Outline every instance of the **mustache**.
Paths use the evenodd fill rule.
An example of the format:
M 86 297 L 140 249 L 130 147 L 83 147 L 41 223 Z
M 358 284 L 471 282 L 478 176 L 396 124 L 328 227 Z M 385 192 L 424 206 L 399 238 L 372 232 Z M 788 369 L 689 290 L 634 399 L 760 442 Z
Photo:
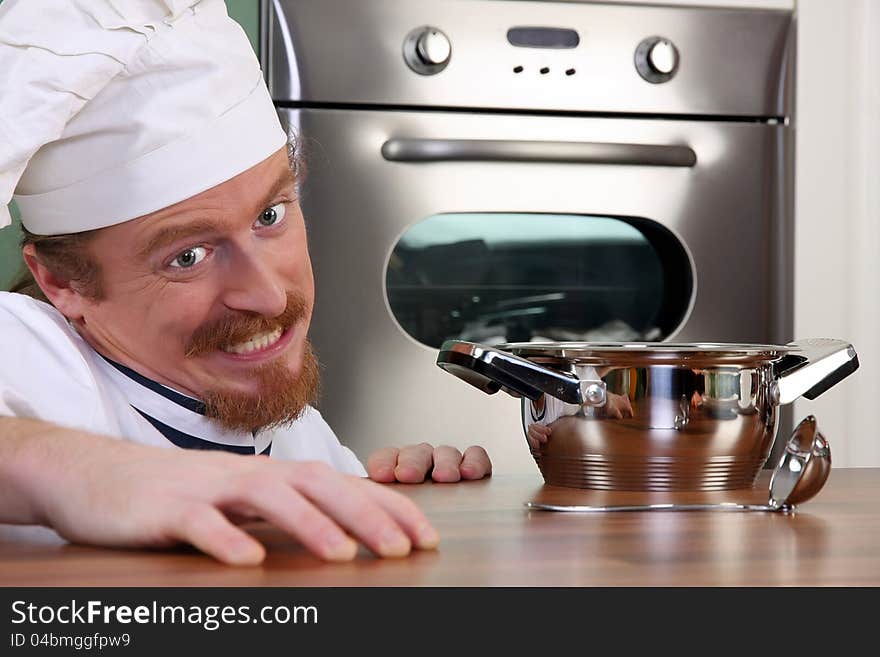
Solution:
M 276 317 L 267 317 L 258 313 L 246 312 L 233 312 L 203 325 L 196 329 L 186 345 L 185 357 L 194 357 L 221 349 L 228 346 L 242 342 L 259 333 L 272 331 L 279 328 L 286 330 L 307 317 L 308 307 L 303 295 L 287 292 L 287 303 L 284 311 Z

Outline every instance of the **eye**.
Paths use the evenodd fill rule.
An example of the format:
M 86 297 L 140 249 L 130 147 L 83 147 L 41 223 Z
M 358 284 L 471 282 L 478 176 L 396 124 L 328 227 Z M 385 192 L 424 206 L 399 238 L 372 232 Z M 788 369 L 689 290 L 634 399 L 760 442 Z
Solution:
M 276 225 L 282 221 L 286 213 L 286 207 L 284 203 L 278 203 L 263 211 L 260 215 L 254 225 L 266 227 Z
M 203 260 L 207 254 L 206 248 L 202 246 L 197 246 L 186 249 L 179 254 L 171 261 L 170 266 L 176 268 L 190 268 Z

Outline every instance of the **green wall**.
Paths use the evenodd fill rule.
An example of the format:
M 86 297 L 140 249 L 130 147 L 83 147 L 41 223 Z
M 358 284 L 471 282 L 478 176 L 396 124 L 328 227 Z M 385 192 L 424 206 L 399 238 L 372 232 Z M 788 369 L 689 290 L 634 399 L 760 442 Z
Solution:
M 0 290 L 6 290 L 16 277 L 22 265 L 19 243 L 21 234 L 17 210 L 12 204 L 13 224 L 0 230 Z
M 230 17 L 237 21 L 244 29 L 250 39 L 255 51 L 258 52 L 259 28 L 259 0 L 226 0 L 227 7 Z
M 13 203 L 12 212 L 14 220 L 13 224 L 0 230 L 0 289 L 7 289 L 17 276 L 22 266 L 19 245 L 21 234 L 17 211 Z M 258 50 L 259 26 L 258 0 L 226 0 L 227 6 L 230 16 L 241 24 L 247 33 L 255 50 Z

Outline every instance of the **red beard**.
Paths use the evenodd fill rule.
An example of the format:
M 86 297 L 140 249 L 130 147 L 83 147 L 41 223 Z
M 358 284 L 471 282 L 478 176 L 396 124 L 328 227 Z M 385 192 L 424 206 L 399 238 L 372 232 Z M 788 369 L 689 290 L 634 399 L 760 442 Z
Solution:
M 316 403 L 319 395 L 320 381 L 319 366 L 310 345 L 306 344 L 299 376 L 294 376 L 284 363 L 275 361 L 255 368 L 251 376 L 259 381 L 259 387 L 257 393 L 245 393 L 220 389 L 208 391 L 204 399 L 207 415 L 230 429 L 245 431 L 252 431 L 291 423 L 299 418 L 307 405 Z
M 254 367 L 245 377 L 258 381 L 258 390 L 254 393 L 244 393 L 219 387 L 204 393 L 205 414 L 232 430 L 251 431 L 290 423 L 299 418 L 307 405 L 316 403 L 320 386 L 319 366 L 308 341 L 304 350 L 302 367 L 298 376 L 293 375 L 284 362 L 275 361 Z M 254 313 L 234 313 L 197 329 L 187 345 L 186 357 L 194 357 L 244 341 L 255 334 L 280 328 L 285 331 L 306 318 L 307 304 L 301 296 L 289 292 L 285 312 L 271 319 Z

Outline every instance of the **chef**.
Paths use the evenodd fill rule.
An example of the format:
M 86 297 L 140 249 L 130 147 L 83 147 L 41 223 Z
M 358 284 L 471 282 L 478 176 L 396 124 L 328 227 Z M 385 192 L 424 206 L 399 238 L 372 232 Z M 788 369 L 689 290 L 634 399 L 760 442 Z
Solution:
M 424 445 L 379 450 L 363 467 L 352 451 L 343 446 L 315 408 L 320 372 L 307 338 L 314 298 L 314 286 L 298 192 L 303 179 L 300 153 L 281 128 L 248 39 L 219 0 L 65 1 L 5 0 L 0 6 L 0 227 L 10 222 L 6 205 L 15 195 L 24 228 L 23 254 L 29 277 L 17 293 L 0 292 L 0 523 L 49 526 L 69 540 L 102 545 L 161 547 L 186 542 L 230 564 L 255 564 L 265 557 L 265 548 L 237 524 L 256 517 L 275 524 L 325 560 L 351 560 L 361 542 L 379 556 L 399 556 L 438 544 L 438 534 L 411 500 L 373 481 L 454 481 L 484 477 L 492 468 L 484 449 Z

